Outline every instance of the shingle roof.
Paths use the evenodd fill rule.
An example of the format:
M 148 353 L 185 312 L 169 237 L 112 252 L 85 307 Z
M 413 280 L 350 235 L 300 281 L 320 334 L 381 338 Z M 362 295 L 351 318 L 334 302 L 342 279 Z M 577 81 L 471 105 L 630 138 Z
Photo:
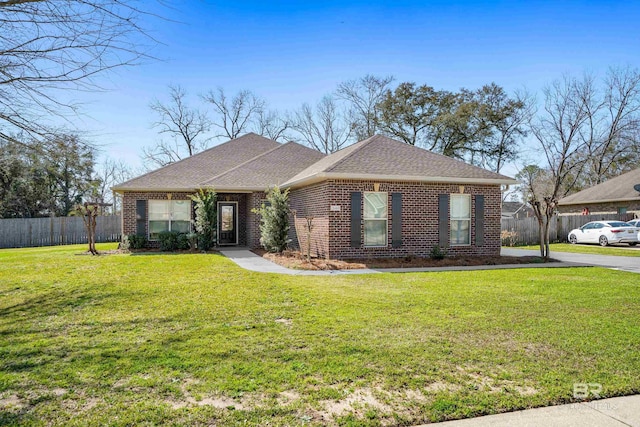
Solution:
M 289 142 L 273 149 L 207 181 L 202 181 L 201 186 L 211 186 L 217 189 L 258 190 L 263 190 L 273 185 L 280 185 L 301 170 L 311 165 L 325 156 L 316 150 L 301 145 L 294 142 Z
M 113 191 L 132 191 L 137 190 L 146 191 L 157 190 L 190 191 L 200 187 L 200 183 L 228 171 L 240 164 L 250 160 L 273 149 L 281 146 L 281 144 L 253 133 L 242 136 L 221 144 L 182 160 L 153 171 L 113 187 Z
M 516 184 L 514 179 L 466 163 L 449 157 L 382 136 L 376 135 L 325 157 L 301 172 L 283 184 L 283 186 L 298 186 L 328 178 L 343 179 L 376 179 L 436 182 L 475 183 L 502 184 Z
M 639 168 L 613 178 L 602 183 L 559 200 L 558 204 L 563 205 L 584 204 L 623 201 L 636 200 L 640 200 L 640 193 L 634 189 L 634 185 L 640 184 L 640 168 Z

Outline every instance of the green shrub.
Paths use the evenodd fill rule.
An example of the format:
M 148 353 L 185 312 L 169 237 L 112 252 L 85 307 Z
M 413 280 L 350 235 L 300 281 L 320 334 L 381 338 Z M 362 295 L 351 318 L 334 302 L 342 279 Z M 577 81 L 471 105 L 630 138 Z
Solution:
M 128 249 L 142 249 L 146 247 L 147 245 L 147 239 L 145 236 L 134 234 L 129 234 L 131 235 L 126 235 L 122 242 L 127 241 L 129 245 Z
M 281 252 L 285 250 L 290 240 L 288 237 L 289 225 L 289 208 L 288 189 L 281 191 L 277 186 L 268 190 L 267 195 L 267 203 L 263 203 L 259 209 L 253 209 L 252 212 L 257 213 L 260 217 L 260 229 L 261 233 L 260 242 L 265 249 L 270 252 Z
M 177 236 L 177 249 L 180 250 L 186 250 L 190 249 L 190 242 L 188 234 L 184 233 L 179 233 Z
M 190 248 L 188 235 L 185 233 L 181 233 L 174 231 L 164 231 L 159 233 L 158 238 L 160 245 L 160 251 L 172 251 L 189 249 Z
M 205 251 L 209 249 L 216 244 L 217 220 L 217 195 L 214 189 L 209 188 L 207 189 L 199 189 L 197 193 L 191 197 L 195 205 L 195 219 L 193 222 L 195 230 L 198 236 L 197 240 L 199 249 Z
M 447 255 L 447 253 L 446 249 L 439 247 L 441 246 L 435 245 L 432 249 L 430 253 L 430 258 L 436 260 L 440 260 L 444 259 Z
M 160 251 L 175 251 L 178 246 L 178 233 L 170 231 L 163 231 L 158 234 L 158 239 L 160 246 Z

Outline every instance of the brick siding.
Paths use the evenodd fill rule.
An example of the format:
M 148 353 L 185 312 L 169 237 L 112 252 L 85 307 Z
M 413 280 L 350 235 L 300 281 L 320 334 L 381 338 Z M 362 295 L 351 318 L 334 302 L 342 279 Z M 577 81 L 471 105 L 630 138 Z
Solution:
M 291 207 L 297 210 L 298 225 L 305 215 L 315 216 L 312 243 L 312 255 L 336 259 L 417 256 L 428 256 L 431 251 L 439 242 L 438 227 L 438 195 L 443 194 L 455 194 L 460 192 L 460 186 L 455 184 L 441 184 L 406 182 L 379 182 L 379 191 L 388 192 L 388 243 L 386 247 L 367 248 L 363 246 L 352 249 L 350 240 L 351 214 L 351 192 L 374 191 L 374 181 L 330 180 L 322 183 L 291 191 Z M 501 192 L 499 186 L 479 185 L 464 185 L 464 194 L 485 196 L 484 229 L 484 245 L 475 246 L 475 208 L 472 197 L 471 227 L 471 245 L 448 247 L 448 255 L 499 255 L 500 249 Z M 402 193 L 402 247 L 391 248 L 392 238 L 391 234 L 393 219 L 391 211 L 391 193 Z M 301 235 L 297 226 L 299 244 L 293 246 L 305 248 L 306 237 Z M 340 206 L 340 211 L 330 211 L 330 205 Z M 361 224 L 361 233 L 365 233 Z
M 327 181 L 291 191 L 290 196 L 290 205 L 292 212 L 290 219 L 291 226 L 289 235 L 291 240 L 290 246 L 303 252 L 306 253 L 308 241 L 307 218 L 312 216 L 311 245 L 311 255 L 317 257 L 326 258 L 330 258 L 329 245 L 330 240 L 329 211 L 329 204 L 330 189 Z
M 190 196 L 194 193 L 180 192 L 124 192 L 123 197 L 122 235 L 136 234 L 136 200 L 169 200 L 168 195 L 171 194 L 171 200 L 191 200 Z M 248 245 L 248 235 L 254 230 L 248 223 L 250 219 L 248 209 L 248 205 L 247 201 L 249 194 L 239 193 L 220 193 L 216 196 L 218 201 L 234 201 L 238 202 L 238 233 L 239 245 L 244 246 Z M 147 205 L 145 221 L 145 235 L 148 236 L 148 205 Z M 152 247 L 157 246 L 157 242 L 151 242 L 148 244 Z
M 636 217 L 640 217 L 640 200 L 635 201 L 618 202 L 608 203 L 596 203 L 580 205 L 564 205 L 558 206 L 559 215 L 578 215 L 582 214 L 584 208 L 588 208 L 590 215 L 611 214 L 618 214 L 618 208 L 626 208 L 628 214 L 632 214 Z
M 407 182 L 379 182 L 379 191 L 388 192 L 388 246 L 373 248 L 363 247 L 352 248 L 350 239 L 351 221 L 351 192 L 374 191 L 374 181 L 338 180 L 329 180 L 302 188 L 292 190 L 290 194 L 290 206 L 292 210 L 290 231 L 291 247 L 304 251 L 307 247 L 306 217 L 313 217 L 311 239 L 311 251 L 313 256 L 336 259 L 386 257 L 427 256 L 439 242 L 438 227 L 438 198 L 440 194 L 456 194 L 460 192 L 460 185 Z M 448 255 L 500 255 L 501 192 L 499 186 L 483 185 L 464 185 L 464 194 L 483 195 L 485 199 L 484 226 L 484 245 L 475 246 L 475 206 L 472 199 L 471 226 L 471 245 L 448 247 Z M 253 208 L 258 208 L 266 197 L 264 191 L 250 194 L 234 193 L 218 193 L 218 201 L 238 201 L 239 246 L 260 247 L 259 216 L 251 212 Z M 167 200 L 167 192 L 125 192 L 123 198 L 123 211 L 122 226 L 123 234 L 136 234 L 136 200 Z M 391 247 L 393 219 L 391 205 L 391 193 L 402 193 L 402 247 Z M 190 193 L 171 193 L 171 200 L 189 200 Z M 331 210 L 330 206 L 339 206 L 339 210 Z M 144 222 L 148 228 L 148 215 Z M 365 232 L 361 222 L 361 233 Z

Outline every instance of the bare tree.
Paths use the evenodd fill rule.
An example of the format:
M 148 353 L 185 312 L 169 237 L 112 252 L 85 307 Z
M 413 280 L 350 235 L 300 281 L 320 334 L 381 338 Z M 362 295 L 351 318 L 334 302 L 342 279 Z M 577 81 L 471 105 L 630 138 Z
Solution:
M 604 80 L 604 88 L 600 100 L 595 103 L 589 114 L 589 131 L 585 142 L 586 146 L 581 160 L 585 162 L 585 170 L 583 174 L 583 182 L 586 187 L 598 184 L 610 177 L 615 176 L 631 168 L 637 167 L 640 156 L 640 73 L 637 69 L 623 68 L 611 68 Z
M 291 128 L 291 121 L 287 116 L 283 116 L 274 110 L 260 110 L 257 116 L 256 123 L 256 132 L 261 135 L 276 141 L 285 141 L 289 139 L 287 131 Z
M 308 104 L 303 104 L 301 108 L 295 113 L 292 124 L 292 128 L 296 131 L 298 137 L 310 147 L 326 154 L 332 153 L 338 151 L 346 145 L 352 136 L 352 129 L 343 112 L 340 111 L 338 106 L 334 99 L 330 96 L 324 96 L 314 109 Z
M 144 12 L 136 2 L 124 2 L 120 0 L 88 0 L 84 1 L 62 0 L 55 1 L 35 0 L 0 0 L 0 105 L 0 139 L 13 140 L 11 135 L 21 131 L 35 137 L 51 137 L 45 117 L 50 116 L 64 116 L 77 112 L 77 106 L 60 100 L 58 90 L 84 90 L 98 88 L 97 77 L 107 71 L 118 67 L 135 64 L 147 56 L 145 45 L 156 44 L 140 25 L 141 18 L 149 13 Z
M 386 92 L 394 80 L 393 76 L 378 77 L 369 74 L 358 79 L 346 81 L 339 84 L 336 93 L 336 97 L 346 102 L 350 111 L 350 115 L 354 121 L 352 125 L 356 140 L 362 140 L 374 135 L 378 129 L 376 119 L 379 113 L 379 104 L 384 98 Z
M 121 203 L 120 197 L 112 192 L 111 188 L 118 184 L 122 183 L 134 177 L 135 174 L 130 165 L 122 160 L 116 160 L 106 156 L 104 161 L 97 166 L 94 180 L 99 183 L 96 189 L 95 201 L 101 205 L 106 204 L 111 204 L 111 212 L 115 214 L 120 211 Z
M 150 105 L 150 109 L 156 113 L 159 118 L 153 125 L 161 134 L 169 135 L 171 142 L 161 141 L 155 146 L 143 148 L 143 158 L 159 166 L 163 166 L 194 154 L 206 148 L 207 141 L 201 137 L 210 130 L 211 123 L 206 114 L 198 109 L 189 107 L 186 102 L 187 92 L 178 85 L 169 85 L 169 99 L 166 103 L 156 99 Z
M 539 224 L 541 257 L 549 258 L 549 237 L 550 219 L 555 213 L 558 200 L 569 192 L 579 177 L 585 163 L 575 161 L 584 147 L 590 127 L 588 126 L 594 104 L 594 94 L 593 78 L 586 76 L 581 80 L 565 77 L 544 89 L 545 104 L 544 111 L 531 121 L 530 126 L 531 132 L 543 153 L 546 161 L 544 167 L 539 170 L 547 170 L 549 184 L 539 186 L 534 180 L 529 186 L 529 200 Z
M 211 91 L 202 97 L 206 101 L 212 104 L 215 116 L 213 120 L 213 125 L 222 131 L 214 136 L 218 137 L 224 137 L 233 139 L 248 131 L 263 112 L 266 106 L 266 102 L 248 90 L 241 90 L 235 96 L 230 99 L 225 95 L 224 89 L 220 87 L 215 91 Z
M 144 162 L 143 172 L 147 172 L 158 167 L 162 167 L 183 159 L 185 155 L 181 146 L 177 140 L 169 141 L 161 140 L 156 143 L 155 146 L 142 148 L 142 153 L 141 157 Z

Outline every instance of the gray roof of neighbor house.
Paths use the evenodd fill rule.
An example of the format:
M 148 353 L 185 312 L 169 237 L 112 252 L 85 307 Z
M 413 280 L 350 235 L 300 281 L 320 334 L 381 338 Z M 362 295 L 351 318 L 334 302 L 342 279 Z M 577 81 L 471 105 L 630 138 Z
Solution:
M 634 186 L 640 184 L 640 168 L 638 168 L 614 178 L 561 199 L 558 203 L 560 205 L 567 205 L 584 204 L 616 202 L 640 200 L 640 192 L 634 189 Z
M 213 181 L 213 177 L 220 176 L 245 163 L 255 159 L 268 152 L 286 147 L 290 144 L 283 145 L 253 133 L 245 135 L 216 146 L 197 154 L 153 171 L 115 186 L 113 190 L 118 192 L 127 191 L 190 191 L 204 186 L 204 182 Z M 305 162 L 300 159 L 300 150 L 290 147 L 285 151 L 280 151 L 279 154 L 286 157 L 289 149 L 296 157 L 297 163 L 293 163 L 289 168 L 282 168 L 269 175 L 276 181 L 283 181 L 318 159 L 316 153 L 322 156 L 319 152 L 300 146 L 303 149 L 311 151 L 310 160 Z M 273 185 L 278 182 L 265 182 L 259 189 L 265 189 L 269 184 Z
M 366 179 L 433 182 L 495 184 L 517 184 L 514 179 L 466 163 L 449 157 L 382 136 L 376 135 L 327 156 L 305 169 L 282 185 L 286 187 L 297 187 L 328 179 Z

